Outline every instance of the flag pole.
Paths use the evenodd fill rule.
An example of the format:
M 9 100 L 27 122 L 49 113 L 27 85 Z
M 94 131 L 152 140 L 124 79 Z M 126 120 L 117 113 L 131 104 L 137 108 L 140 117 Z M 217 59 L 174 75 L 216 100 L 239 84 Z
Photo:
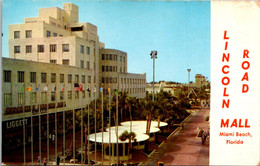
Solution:
M 96 138 L 96 130 L 97 132 L 96 123 L 97 125 L 96 118 L 97 114 L 96 107 L 96 82 L 95 85 L 95 89 L 94 87 L 95 96 L 95 100 L 94 98 L 95 102 L 95 161 L 96 163 L 97 151 L 96 153 L 97 148 L 96 150 L 97 147 Z
M 55 93 L 55 157 L 57 160 L 57 141 L 58 137 L 57 132 L 57 115 L 56 104 L 57 99 L 56 95 L 57 97 L 56 93 L 57 89 L 56 85 L 56 81 L 55 80 L 55 85 L 54 89 Z
M 47 116 L 46 114 L 47 118 L 47 138 L 48 136 L 47 141 L 47 163 L 49 163 L 49 139 L 53 137 L 49 137 L 50 133 L 49 132 L 49 116 L 48 103 L 48 99 L 47 101 L 47 109 L 46 107 L 47 111 Z M 46 86 L 46 96 L 49 96 L 47 95 L 48 85 L 46 85 Z
M 39 164 L 41 164 L 41 115 L 40 117 L 41 111 L 41 94 L 39 93 L 40 94 L 39 105 L 39 111 L 38 112 L 39 116 L 38 114 L 39 122 L 39 158 L 40 156 Z M 47 107 L 48 109 L 48 104 Z M 46 95 L 47 97 L 47 94 Z
M 25 83 L 23 83 L 23 146 L 24 160 L 24 165 L 26 165 L 26 154 L 25 139 L 25 109 L 24 111 L 25 107 Z
M 73 107 L 73 160 L 74 158 L 73 162 L 75 166 L 75 104 Z M 73 80 L 74 86 L 74 94 L 76 92 L 75 87 L 75 83 Z
M 90 129 L 90 123 L 89 118 L 90 120 L 90 117 L 89 113 L 90 115 L 89 103 L 88 101 L 88 165 L 90 165 L 90 159 L 89 155 L 90 153 L 90 149 L 89 145 L 90 143 L 89 139 Z M 88 90 L 90 96 L 91 94 L 89 89 L 88 87 L 89 92 Z M 92 98 L 92 97 L 91 96 L 91 98 Z
M 63 95 L 64 95 L 63 98 L 63 109 L 64 107 L 63 112 L 63 157 L 64 155 L 63 163 L 65 166 L 65 157 L 66 159 L 65 150 L 66 150 L 65 145 L 65 131 L 66 133 L 65 126 L 65 108 L 64 99 L 65 95 L 64 94 L 66 93 L 64 93 L 65 89 L 65 82 L 63 85 Z
M 108 91 L 109 93 L 109 165 L 111 165 L 111 102 L 110 87 L 110 83 L 109 85 Z
M 33 166 L 33 115 L 32 100 L 32 91 L 30 94 L 31 108 L 31 160 Z M 37 102 L 37 97 L 36 100 Z M 37 84 L 36 85 L 37 87 Z
M 81 105 L 81 165 L 83 165 L 83 88 L 82 85 L 80 90 L 82 91 L 82 99 L 81 102 L 82 100 Z M 83 86 L 83 83 L 82 84 Z
M 117 144 L 117 149 L 116 147 L 117 153 L 117 164 L 119 164 L 119 153 L 118 155 L 119 150 L 118 143 L 118 90 L 117 88 L 117 93 L 116 108 L 116 130 Z
M 103 160 L 104 156 L 104 154 L 103 154 L 104 152 L 103 147 L 104 149 L 103 144 L 103 133 L 104 129 L 103 126 L 104 128 L 103 115 L 104 110 L 103 101 L 103 87 L 102 89 L 103 85 L 101 88 L 102 98 L 102 164 L 103 166 L 103 162 L 104 158 Z

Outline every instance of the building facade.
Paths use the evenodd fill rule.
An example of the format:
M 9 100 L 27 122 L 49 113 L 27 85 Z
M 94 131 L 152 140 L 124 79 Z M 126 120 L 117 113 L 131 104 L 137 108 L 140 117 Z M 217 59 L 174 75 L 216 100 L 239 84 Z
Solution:
M 111 89 L 113 92 L 115 89 L 119 89 L 119 91 L 123 91 L 128 93 L 129 96 L 139 98 L 145 98 L 145 94 L 146 74 L 137 74 L 127 73 L 127 53 L 124 52 L 119 50 L 111 49 L 100 49 L 99 68 L 100 73 L 99 77 L 100 83 L 100 87 L 103 87 L 104 91 L 104 94 L 107 95 L 108 93 L 108 89 Z
M 48 114 L 50 119 L 49 123 L 54 123 L 54 116 L 58 124 L 62 121 L 63 113 L 68 112 L 77 111 L 82 109 L 93 100 L 98 98 L 102 94 L 97 91 L 100 87 L 104 88 L 104 93 L 107 94 L 109 89 L 113 90 L 117 89 L 128 92 L 129 96 L 140 98 L 145 97 L 145 90 L 146 74 L 133 74 L 127 73 L 127 54 L 121 51 L 112 49 L 105 49 L 105 44 L 99 41 L 96 26 L 89 23 L 78 23 L 78 7 L 71 3 L 63 3 L 63 9 L 56 7 L 39 9 L 39 17 L 25 18 L 24 23 L 20 24 L 9 25 L 9 58 L 2 58 L 2 70 L 3 74 L 2 83 L 2 101 L 3 105 L 2 109 L 3 121 L 3 149 L 10 149 L 16 146 L 22 145 L 23 131 L 23 118 L 25 118 L 26 134 L 26 143 L 31 142 L 30 137 L 31 131 L 30 127 L 33 122 L 35 138 L 39 138 L 37 129 L 42 131 L 41 135 L 47 137 L 46 132 L 46 128 L 39 128 L 38 124 L 39 120 L 44 127 L 47 123 L 46 120 Z

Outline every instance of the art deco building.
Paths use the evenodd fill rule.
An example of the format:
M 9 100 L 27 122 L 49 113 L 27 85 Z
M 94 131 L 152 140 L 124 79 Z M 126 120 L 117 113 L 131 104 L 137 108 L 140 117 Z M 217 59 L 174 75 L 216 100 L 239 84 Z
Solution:
M 127 54 L 121 51 L 109 49 L 105 49 L 105 44 L 99 41 L 96 26 L 89 23 L 78 23 L 78 6 L 71 3 L 63 3 L 63 9 L 56 7 L 39 9 L 39 17 L 25 18 L 24 23 L 20 24 L 9 25 L 9 58 L 2 58 L 3 79 L 2 96 L 3 134 L 3 149 L 9 149 L 22 143 L 23 133 L 23 117 L 25 117 L 26 135 L 26 143 L 30 142 L 30 125 L 32 121 L 36 131 L 39 127 L 37 125 L 39 120 L 42 121 L 42 137 L 46 136 L 46 115 L 48 111 L 50 117 L 57 113 L 58 124 L 62 124 L 62 120 L 63 112 L 76 111 L 80 110 L 93 100 L 99 97 L 100 93 L 98 89 L 102 86 L 107 92 L 108 88 L 127 91 L 129 95 L 139 98 L 145 97 L 145 90 L 146 74 L 131 74 L 127 73 Z M 39 132 L 34 132 L 34 138 L 38 138 Z M 55 122 L 50 119 L 50 126 Z M 30 120 L 33 115 L 33 121 Z

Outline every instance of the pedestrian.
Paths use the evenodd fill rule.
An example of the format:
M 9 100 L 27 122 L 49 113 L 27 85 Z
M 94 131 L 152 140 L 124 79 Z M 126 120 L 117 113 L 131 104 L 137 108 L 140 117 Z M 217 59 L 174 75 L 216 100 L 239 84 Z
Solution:
M 38 165 L 40 165 L 40 161 L 41 159 L 39 155 L 38 157 L 38 161 L 37 159 Z
M 57 158 L 56 164 L 59 165 L 60 161 L 60 157 L 58 155 Z
M 45 157 L 43 162 L 44 166 L 47 166 L 47 159 Z
M 53 133 L 52 138 L 53 143 L 55 139 L 55 135 Z

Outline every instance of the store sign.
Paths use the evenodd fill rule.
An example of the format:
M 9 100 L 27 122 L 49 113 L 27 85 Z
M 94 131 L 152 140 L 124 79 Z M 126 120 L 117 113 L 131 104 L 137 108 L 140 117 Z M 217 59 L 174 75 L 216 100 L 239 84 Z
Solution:
M 18 127 L 22 127 L 23 125 L 23 119 L 18 119 L 20 120 L 15 120 L 6 122 L 6 129 L 14 128 Z M 24 119 L 25 126 L 26 124 L 27 126 L 28 119 Z
M 24 108 L 24 112 L 31 112 L 32 109 L 33 114 L 37 114 L 39 111 L 39 105 L 30 105 L 32 106 L 27 106 L 11 107 L 6 107 L 5 110 L 5 115 L 9 114 L 22 113 Z M 56 103 L 42 104 L 40 106 L 40 112 L 42 113 L 46 113 L 47 111 L 47 106 L 49 110 L 50 109 L 54 109 L 57 108 L 66 107 L 66 102 L 59 102 L 59 104 L 58 102 L 56 106 Z

